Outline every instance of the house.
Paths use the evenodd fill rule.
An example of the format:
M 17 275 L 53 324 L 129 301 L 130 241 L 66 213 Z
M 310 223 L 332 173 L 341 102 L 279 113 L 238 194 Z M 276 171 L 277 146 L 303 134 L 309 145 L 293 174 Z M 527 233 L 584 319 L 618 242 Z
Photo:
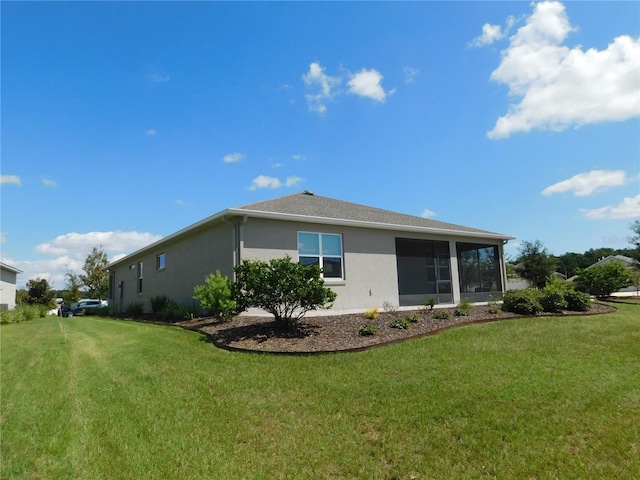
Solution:
M 110 305 L 122 312 L 132 302 L 144 302 L 148 307 L 150 298 L 163 294 L 181 304 L 193 304 L 193 286 L 204 283 L 205 276 L 216 271 L 233 278 L 233 267 L 245 259 L 266 261 L 287 255 L 305 264 L 317 264 L 322 267 L 325 284 L 337 293 L 334 312 L 360 311 L 388 303 L 398 306 L 417 306 L 432 298 L 439 304 L 455 304 L 465 298 L 479 302 L 502 296 L 506 280 L 503 245 L 514 237 L 324 197 L 307 191 L 222 211 L 110 264 Z
M 0 262 L 0 311 L 6 311 L 15 308 L 16 304 L 16 291 L 17 275 L 23 273 L 21 270 L 6 264 Z

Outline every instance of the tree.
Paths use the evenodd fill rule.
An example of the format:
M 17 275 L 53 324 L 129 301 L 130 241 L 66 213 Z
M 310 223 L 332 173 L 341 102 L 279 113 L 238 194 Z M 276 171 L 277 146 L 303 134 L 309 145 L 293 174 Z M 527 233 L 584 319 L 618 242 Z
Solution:
M 604 265 L 594 266 L 579 272 L 575 282 L 578 289 L 589 293 L 596 296 L 597 298 L 602 299 L 621 289 L 632 285 L 633 281 L 627 268 L 623 265 L 617 262 L 612 262 Z
M 47 279 L 35 279 L 29 280 L 26 285 L 27 289 L 26 303 L 33 305 L 40 305 L 49 308 L 54 308 L 56 304 L 54 293 L 50 287 Z
M 336 297 L 336 293 L 324 286 L 320 267 L 313 265 L 305 265 L 292 261 L 291 257 L 287 256 L 283 258 L 269 260 L 269 262 L 246 260 L 234 268 L 236 279 L 234 286 L 234 295 L 240 309 L 244 310 L 249 307 L 256 307 L 261 308 L 274 315 L 276 326 L 290 328 L 309 311 L 319 308 L 331 308 L 332 304 Z
M 633 234 L 633 235 L 628 238 L 628 241 L 635 246 L 634 257 L 638 260 L 640 260 L 640 218 L 631 223 L 629 226 Z
M 65 275 L 67 283 L 67 290 L 63 292 L 62 296 L 66 304 L 71 304 L 75 303 L 79 301 L 81 297 L 81 288 L 83 284 L 81 279 L 79 275 L 74 273 L 71 271 L 67 271 Z
M 543 245 L 541 241 L 537 240 L 532 242 L 523 241 L 519 251 L 518 263 L 520 275 L 534 286 L 538 288 L 544 288 L 547 278 L 552 275 L 555 270 L 556 264 L 555 259 L 551 256 Z
M 109 276 L 108 271 L 108 258 L 101 245 L 98 247 L 94 247 L 86 259 L 83 268 L 84 274 L 80 274 L 78 278 L 87 287 L 89 296 L 101 300 L 107 297 L 108 291 L 108 280 Z

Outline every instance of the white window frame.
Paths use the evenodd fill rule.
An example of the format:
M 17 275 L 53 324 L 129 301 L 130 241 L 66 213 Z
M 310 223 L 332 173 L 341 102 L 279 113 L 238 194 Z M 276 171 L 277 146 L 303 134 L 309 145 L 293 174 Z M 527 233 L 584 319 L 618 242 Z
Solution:
M 339 277 L 325 277 L 323 272 L 320 277 L 329 282 L 345 281 L 344 247 L 342 234 L 324 232 L 304 231 L 298 231 L 297 234 L 298 260 L 299 262 L 301 257 L 318 257 L 319 266 L 322 268 L 324 264 L 324 258 L 332 259 L 340 259 L 341 272 Z M 318 243 L 319 247 L 317 255 L 313 254 L 300 254 L 300 234 L 316 235 L 318 238 Z M 338 237 L 340 241 L 340 255 L 323 255 L 322 242 L 322 236 L 325 235 Z
M 143 262 L 138 262 L 137 271 L 137 294 L 140 295 L 143 293 Z
M 166 255 L 165 253 L 161 253 L 156 256 L 156 269 L 159 271 L 165 270 L 166 266 Z M 163 261 L 163 265 L 160 264 L 160 263 L 161 257 Z

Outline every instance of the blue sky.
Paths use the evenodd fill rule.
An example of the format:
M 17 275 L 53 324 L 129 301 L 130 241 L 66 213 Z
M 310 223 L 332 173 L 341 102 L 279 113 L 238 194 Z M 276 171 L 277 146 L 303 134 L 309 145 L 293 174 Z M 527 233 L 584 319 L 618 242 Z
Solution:
M 638 2 L 417 2 L 223 3 L 213 2 L 2 2 L 1 260 L 22 270 L 19 285 L 34 277 L 47 278 L 55 288 L 63 288 L 65 270 L 79 272 L 91 247 L 102 244 L 112 260 L 224 209 L 310 189 L 320 195 L 512 235 L 506 251 L 515 257 L 520 240 L 540 240 L 555 255 L 601 247 L 626 248 L 630 222 L 640 216 L 640 6 Z

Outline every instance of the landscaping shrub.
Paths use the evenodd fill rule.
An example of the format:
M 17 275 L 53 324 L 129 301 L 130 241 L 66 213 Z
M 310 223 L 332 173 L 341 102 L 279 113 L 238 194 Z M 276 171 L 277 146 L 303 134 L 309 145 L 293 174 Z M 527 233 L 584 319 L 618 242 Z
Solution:
M 362 326 L 359 331 L 360 335 L 365 336 L 369 336 L 373 335 L 377 333 L 377 329 L 374 325 L 370 324 L 365 324 L 367 325 Z
M 14 309 L 0 312 L 0 324 L 20 323 L 22 322 L 45 317 L 48 310 L 47 305 L 26 304 L 16 306 Z
M 133 318 L 141 318 L 144 314 L 144 304 L 141 302 L 134 302 L 128 305 L 127 304 L 126 311 L 125 309 L 127 315 Z
M 604 299 L 620 289 L 633 285 L 633 280 L 629 274 L 629 270 L 621 264 L 616 262 L 603 265 L 590 267 L 584 270 L 579 271 L 575 283 L 578 289 L 595 296 L 600 299 Z
M 233 297 L 231 280 L 226 276 L 222 276 L 218 269 L 215 274 L 210 274 L 206 277 L 204 285 L 198 285 L 194 287 L 194 294 L 193 298 L 199 301 L 203 308 L 212 316 L 220 320 L 229 320 L 240 311 L 237 302 Z
M 415 313 L 413 313 L 406 316 L 405 319 L 406 320 L 411 323 L 418 323 L 422 318 L 421 316 Z
M 434 319 L 445 320 L 449 319 L 451 318 L 451 314 L 449 311 L 445 310 L 441 310 L 434 312 L 432 316 Z
M 157 315 L 161 314 L 167 307 L 170 301 L 166 295 L 159 295 L 150 298 L 150 302 L 151 310 L 152 314 Z
M 429 310 L 433 310 L 434 306 L 435 306 L 436 302 L 434 298 L 430 298 L 425 302 L 424 301 L 423 306 L 425 310 L 429 307 Z
M 297 321 L 305 315 L 308 311 L 320 308 L 331 308 L 337 295 L 330 288 L 324 287 L 324 281 L 321 276 L 322 269 L 316 265 L 305 265 L 293 261 L 289 255 L 284 257 L 272 259 L 268 262 L 257 260 L 243 260 L 242 264 L 235 267 L 236 280 L 233 286 L 234 298 L 238 305 L 240 312 L 249 307 L 259 307 L 271 313 L 275 318 L 275 323 L 277 327 L 293 328 Z
M 408 329 L 409 325 L 408 321 L 403 318 L 399 318 L 390 323 L 390 328 L 403 329 Z
M 375 307 L 371 309 L 364 312 L 365 319 L 366 318 L 372 320 L 373 320 L 377 319 L 378 315 L 378 311 L 379 311 L 377 307 Z
M 456 308 L 454 312 L 455 316 L 467 316 L 471 315 L 472 309 L 473 307 L 470 299 L 466 298 L 461 301 Z
M 588 311 L 591 307 L 591 300 L 589 295 L 585 293 L 577 291 L 570 291 L 565 294 L 566 308 L 571 311 Z
M 488 313 L 495 315 L 499 313 L 500 309 L 498 302 L 493 297 L 488 303 Z
M 559 312 L 567 307 L 567 303 L 565 299 L 565 296 L 568 290 L 559 286 L 552 284 L 547 284 L 542 291 L 540 297 L 540 301 L 543 311 L 553 313 Z
M 86 314 L 91 315 L 93 315 L 103 317 L 112 317 L 116 315 L 116 314 L 115 310 L 107 306 L 105 307 L 101 307 L 88 310 L 85 310 Z
M 528 315 L 534 315 L 542 311 L 541 298 L 541 291 L 534 288 L 528 288 L 524 289 L 507 291 L 504 295 L 503 304 L 503 310 L 514 313 Z

